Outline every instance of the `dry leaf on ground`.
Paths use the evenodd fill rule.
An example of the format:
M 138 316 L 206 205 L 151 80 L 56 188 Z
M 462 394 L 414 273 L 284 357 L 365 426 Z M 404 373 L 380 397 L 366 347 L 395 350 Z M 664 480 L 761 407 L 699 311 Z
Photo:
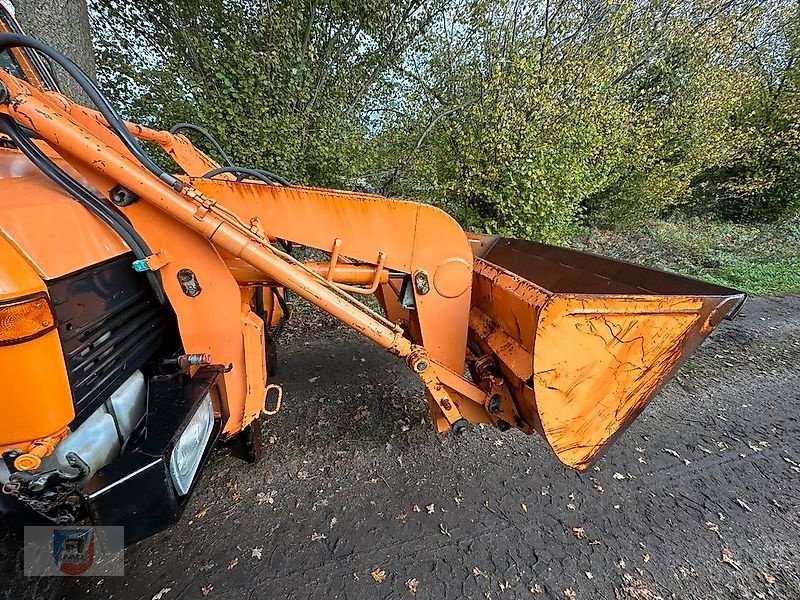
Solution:
M 721 557 L 723 562 L 730 565 L 737 570 L 741 570 L 741 563 L 734 558 L 733 554 L 730 549 L 723 548 L 721 552 Z
M 408 590 L 415 596 L 419 587 L 419 582 L 417 578 L 412 578 L 407 580 L 405 584 Z
M 386 572 L 379 568 L 375 568 L 370 574 L 376 583 L 382 583 L 386 578 Z

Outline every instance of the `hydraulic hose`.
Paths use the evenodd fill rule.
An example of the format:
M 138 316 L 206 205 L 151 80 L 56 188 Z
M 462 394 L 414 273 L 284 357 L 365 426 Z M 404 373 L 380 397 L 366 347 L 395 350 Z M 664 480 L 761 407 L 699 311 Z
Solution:
M 234 163 L 230 157 L 225 151 L 216 139 L 209 131 L 204 128 L 191 123 L 180 122 L 176 124 L 168 130 L 171 134 L 175 134 L 185 130 L 193 131 L 202 135 L 215 148 L 219 155 L 227 165 L 233 167 Z
M 248 175 L 268 184 L 273 185 L 277 183 L 284 186 L 290 187 L 291 185 L 286 179 L 269 171 L 235 166 L 224 166 L 210 171 L 204 174 L 202 178 L 211 178 L 223 173 L 233 173 L 241 175 Z
M 111 128 L 124 145 L 145 168 L 171 187 L 179 191 L 186 184 L 160 167 L 147 155 L 131 132 L 127 128 L 119 115 L 88 75 L 74 62 L 50 46 L 33 37 L 15 33 L 0 33 L 0 51 L 15 47 L 22 47 L 34 50 L 48 57 L 64 69 L 77 83 L 83 90 L 106 120 Z
M 0 115 L 0 130 L 7 135 L 18 149 L 25 154 L 27 158 L 49 178 L 66 191 L 81 204 L 115 231 L 131 250 L 137 259 L 144 259 L 152 254 L 147 244 L 139 235 L 128 221 L 101 198 L 93 193 L 56 164 L 37 146 L 28 138 L 17 123 L 7 115 Z M 158 302 L 162 304 L 167 302 L 158 274 L 149 270 L 145 274 Z

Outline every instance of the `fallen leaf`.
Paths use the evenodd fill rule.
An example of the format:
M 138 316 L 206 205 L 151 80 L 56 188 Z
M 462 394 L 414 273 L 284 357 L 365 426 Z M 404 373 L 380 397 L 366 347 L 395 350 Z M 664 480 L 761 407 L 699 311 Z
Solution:
M 624 480 L 626 476 L 618 472 L 616 472 L 613 474 L 613 478 L 617 480 Z
M 572 530 L 574 534 L 577 539 L 584 539 L 585 537 L 585 531 L 583 527 L 573 527 Z
M 204 561 L 198 565 L 198 570 L 202 572 L 203 571 L 208 571 L 212 569 L 215 565 L 216 564 L 212 561 L 210 560 L 206 560 Z
M 376 583 L 382 583 L 386 578 L 386 572 L 381 569 L 376 567 L 370 574 Z
M 428 514 L 433 514 L 435 510 L 435 505 L 432 503 L 428 505 L 426 505 L 426 510 Z
M 451 535 L 448 529 L 444 523 L 440 523 L 440 530 L 442 534 L 451 537 Z
M 571 600 L 574 600 L 576 597 L 576 593 L 573 589 L 568 587 L 564 591 L 564 595 Z
M 501 592 L 505 591 L 511 587 L 511 584 L 507 581 L 503 582 L 499 582 L 499 587 Z
M 736 501 L 739 506 L 748 512 L 752 512 L 752 509 L 742 500 L 737 498 Z
M 337 524 L 338 520 L 335 516 L 330 519 L 329 526 L 331 529 Z
M 591 580 L 592 579 L 594 578 L 593 574 L 589 571 L 586 571 L 585 574 L 587 578 Z
M 643 561 L 644 563 L 648 563 L 651 559 L 651 555 L 649 553 L 645 553 L 643 556 Z
M 207 584 L 203 586 L 202 585 L 201 591 L 203 595 L 203 596 L 207 596 L 213 589 L 213 585 L 211 584 Z
M 159 592 L 152 596 L 152 600 L 162 600 L 163 597 L 173 589 L 170 587 L 164 587 L 166 588 L 162 588 Z
M 405 511 L 401 511 L 395 515 L 395 520 L 401 521 L 407 518 L 407 514 Z
M 297 478 L 301 480 L 307 480 L 309 477 L 308 472 L 304 471 L 305 470 L 301 470 L 297 472 Z
M 310 383 L 313 383 L 317 381 L 319 378 L 319 376 L 315 376 L 308 379 L 309 384 Z
M 488 579 L 488 577 L 479 567 L 475 566 L 474 568 L 473 566 L 472 572 L 475 577 L 484 577 Z
M 721 539 L 722 537 L 719 528 L 719 526 L 715 523 L 709 521 L 704 525 L 711 531 L 717 534 L 720 538 Z
M 252 549 L 252 558 L 261 559 L 262 559 L 262 555 L 263 547 L 257 547 Z
M 412 578 L 407 580 L 405 584 L 407 588 L 411 593 L 411 594 L 416 595 L 417 591 L 419 587 L 419 582 L 417 578 Z
M 623 557 L 617 563 L 619 568 L 624 569 L 626 568 L 626 562 Z
M 208 511 L 208 508 L 203 508 L 195 514 L 195 518 L 201 518 L 205 516 Z
M 776 578 L 772 575 L 771 574 L 766 572 L 762 572 L 762 575 L 766 583 L 770 584 L 774 584 L 776 582 Z
M 239 559 L 238 557 L 234 557 L 229 563 L 226 570 L 230 570 L 234 568 L 238 565 Z
M 737 570 L 741 570 L 741 563 L 734 558 L 732 552 L 726 548 L 722 548 L 721 555 L 722 561 L 730 565 Z
M 420 508 L 417 504 L 413 504 L 412 507 L 412 511 L 418 513 L 420 512 Z
M 521 503 L 521 508 L 523 512 L 527 513 L 528 511 L 528 509 L 525 503 Z
M 463 498 L 459 497 L 454 497 L 454 500 L 457 506 L 460 506 L 462 503 L 463 502 Z
M 572 511 L 576 510 L 576 508 L 575 504 L 571 503 L 568 503 L 566 506 L 567 509 Z
M 676 458 L 681 458 L 679 454 L 675 451 L 671 449 L 667 448 L 664 448 L 663 451 L 675 457 Z
M 314 531 L 309 538 L 313 541 L 317 541 L 327 539 L 327 535 Z

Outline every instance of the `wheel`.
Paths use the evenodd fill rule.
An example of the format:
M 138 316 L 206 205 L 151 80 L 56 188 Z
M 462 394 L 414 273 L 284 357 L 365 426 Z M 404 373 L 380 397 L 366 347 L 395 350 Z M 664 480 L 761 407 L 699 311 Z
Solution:
M 227 442 L 226 445 L 231 455 L 252 464 L 259 462 L 263 453 L 263 448 L 261 428 L 261 417 L 259 416 L 242 430 Z

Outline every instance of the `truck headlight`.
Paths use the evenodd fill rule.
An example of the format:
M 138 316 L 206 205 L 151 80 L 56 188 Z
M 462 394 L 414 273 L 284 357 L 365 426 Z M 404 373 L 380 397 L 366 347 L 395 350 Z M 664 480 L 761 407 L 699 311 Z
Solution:
M 213 429 L 214 419 L 211 397 L 208 392 L 201 401 L 197 409 L 184 430 L 180 435 L 171 453 L 169 463 L 170 473 L 175 487 L 179 495 L 185 495 L 190 489 Z

